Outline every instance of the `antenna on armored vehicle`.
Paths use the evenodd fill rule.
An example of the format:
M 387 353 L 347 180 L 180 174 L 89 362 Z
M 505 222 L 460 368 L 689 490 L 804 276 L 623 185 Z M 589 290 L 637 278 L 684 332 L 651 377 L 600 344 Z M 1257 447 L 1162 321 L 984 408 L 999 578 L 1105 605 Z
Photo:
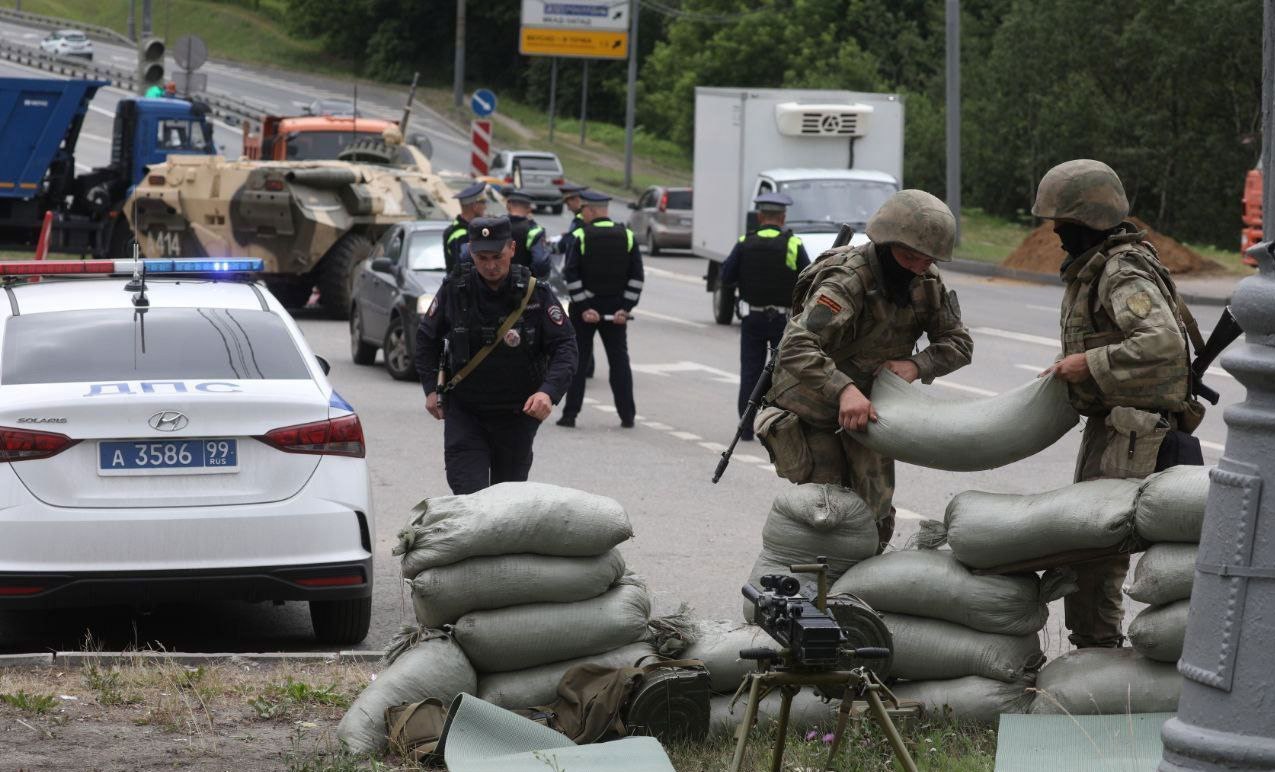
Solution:
M 414 73 L 407 99 L 403 115 L 399 123 L 399 130 L 405 141 L 408 135 L 407 130 L 412 110 L 412 105 L 417 88 L 419 76 L 419 71 Z

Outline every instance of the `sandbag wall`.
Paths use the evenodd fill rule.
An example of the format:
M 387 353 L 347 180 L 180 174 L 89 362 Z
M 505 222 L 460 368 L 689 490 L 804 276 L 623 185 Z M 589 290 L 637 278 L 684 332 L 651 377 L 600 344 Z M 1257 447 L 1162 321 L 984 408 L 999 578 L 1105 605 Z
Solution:
M 628 571 L 617 547 L 633 535 L 624 509 L 613 499 L 557 486 L 535 483 L 504 483 L 470 495 L 434 497 L 418 504 L 393 553 L 402 559 L 402 575 L 410 586 L 419 628 L 391 649 L 392 663 L 357 699 L 338 728 L 338 736 L 359 752 L 379 750 L 386 744 L 384 709 L 390 706 L 435 697 L 448 701 L 462 690 L 504 707 L 525 708 L 553 702 L 561 676 L 573 665 L 595 661 L 616 666 L 631 665 L 655 651 L 649 643 L 650 598 L 646 587 Z

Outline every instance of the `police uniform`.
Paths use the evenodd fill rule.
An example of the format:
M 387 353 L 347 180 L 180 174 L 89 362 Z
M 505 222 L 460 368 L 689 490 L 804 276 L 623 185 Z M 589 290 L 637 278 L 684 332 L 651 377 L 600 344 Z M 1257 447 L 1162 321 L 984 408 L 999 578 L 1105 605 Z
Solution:
M 838 431 L 840 395 L 852 385 L 869 398 L 878 369 L 890 361 L 911 361 L 926 384 L 971 362 L 973 341 L 961 321 L 955 294 L 947 291 L 933 264 L 918 276 L 902 266 L 893 256 L 892 247 L 898 243 L 938 261 L 950 260 L 955 236 L 955 220 L 943 202 L 920 190 L 903 190 L 889 198 L 867 223 L 868 245 L 830 249 L 799 277 L 793 296 L 795 305 L 779 348 L 774 382 L 766 400 L 769 406 L 757 418 L 758 435 L 770 453 L 778 474 L 795 483 L 836 483 L 857 491 L 874 513 L 882 546 L 889 542 L 893 529 L 894 462 L 857 442 L 852 431 Z M 924 333 L 930 344 L 918 353 L 915 344 Z
M 550 256 L 544 229 L 531 217 L 508 215 L 511 226 L 511 236 L 515 243 L 515 252 L 512 263 L 527 267 L 538 280 L 546 280 L 550 272 Z M 523 191 L 507 187 L 502 192 L 507 202 L 512 201 L 522 202 L 530 206 L 533 202 L 532 198 Z
M 584 225 L 584 221 L 578 208 L 574 213 L 567 229 L 560 238 L 556 249 L 565 256 L 570 241 L 574 238 L 572 234 Z M 573 195 L 580 196 L 589 188 L 584 185 L 569 183 L 558 187 L 564 199 Z
M 469 241 L 468 222 L 462 215 L 458 214 L 443 234 L 445 250 L 445 265 L 448 272 L 452 271 L 461 260 L 465 252 L 462 247 Z M 463 206 L 471 204 L 481 199 L 485 192 L 486 187 L 485 183 L 479 182 L 469 186 L 453 196 Z
M 532 444 L 540 422 L 522 411 L 530 395 L 542 391 L 556 404 L 567 390 L 576 367 L 576 343 L 571 324 L 550 287 L 538 283 L 517 322 L 497 342 L 496 335 L 506 317 L 518 308 L 532 278 L 528 269 L 513 264 L 499 288 L 493 290 L 470 262 L 447 277 L 427 312 L 421 318 L 415 351 L 416 367 L 427 396 L 438 389 L 440 360 L 446 343 L 448 365 L 443 377 L 452 378 L 485 347 L 496 342 L 489 355 L 444 395 L 444 458 L 449 486 L 455 494 L 470 493 L 501 482 L 526 480 L 532 461 Z M 469 229 L 473 249 L 493 252 L 506 246 L 510 236 L 509 220 L 503 218 L 476 218 Z
M 1193 429 L 1203 410 L 1190 396 L 1187 336 L 1171 279 L 1142 231 L 1126 220 L 1130 208 L 1120 179 L 1108 165 L 1083 158 L 1061 164 L 1048 171 L 1039 186 L 1032 214 L 1059 222 L 1056 229 L 1068 255 L 1060 271 L 1066 286 L 1061 307 L 1062 357 L 1082 356 L 1089 376 L 1068 386 L 1070 402 L 1087 419 L 1073 479 L 1142 478 L 1177 461 L 1160 458 L 1160 445 L 1170 429 Z M 1079 647 L 1118 647 L 1123 643 L 1121 587 L 1129 566 L 1128 554 L 1075 565 L 1079 589 L 1065 598 L 1065 620 L 1073 644 Z
M 738 412 L 742 417 L 754 387 L 764 368 L 769 348 L 779 346 L 787 320 L 798 275 L 810 262 L 799 237 L 780 226 L 764 225 L 740 237 L 721 267 L 721 282 L 727 286 L 737 286 L 742 306 L 739 311 L 741 320 L 740 353 L 741 378 L 738 399 Z M 754 199 L 759 212 L 784 213 L 793 200 L 783 193 L 765 193 Z M 741 439 L 750 440 L 754 437 L 749 426 Z
M 570 309 L 581 363 L 592 359 L 594 333 L 601 335 L 610 370 L 610 383 L 616 410 L 624 427 L 633 427 L 636 413 L 627 343 L 627 325 L 620 325 L 604 319 L 592 324 L 583 321 L 583 312 L 591 309 L 604 316 L 620 311 L 630 312 L 639 302 L 644 280 L 642 258 L 632 231 L 606 217 L 599 217 L 573 231 L 565 259 L 564 276 L 571 299 Z M 573 378 L 559 425 L 572 426 L 583 405 L 585 386 L 585 373 L 582 367 Z M 610 201 L 606 194 L 589 190 L 581 194 L 586 204 Z

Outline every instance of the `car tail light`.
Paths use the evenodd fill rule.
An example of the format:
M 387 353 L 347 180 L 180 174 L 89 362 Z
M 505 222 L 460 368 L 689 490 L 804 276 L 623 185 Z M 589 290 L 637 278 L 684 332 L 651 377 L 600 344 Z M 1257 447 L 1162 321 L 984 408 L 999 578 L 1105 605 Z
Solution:
M 555 178 L 551 180 L 551 184 L 556 187 L 564 186 L 565 182 L 564 178 L 558 177 L 560 178 Z
M 507 184 L 513 184 L 514 180 L 514 179 L 512 175 L 506 175 L 504 178 L 504 183 Z
M 325 455 L 337 455 L 361 458 L 365 456 L 364 438 L 360 422 L 356 414 L 338 418 L 274 429 L 258 439 L 284 452 Z
M 661 212 L 667 211 L 668 199 L 668 195 L 665 191 L 661 196 L 660 201 L 657 209 Z
M 45 459 L 54 456 L 78 442 L 62 434 L 4 428 L 0 428 L 0 462 L 13 462 L 27 460 Z

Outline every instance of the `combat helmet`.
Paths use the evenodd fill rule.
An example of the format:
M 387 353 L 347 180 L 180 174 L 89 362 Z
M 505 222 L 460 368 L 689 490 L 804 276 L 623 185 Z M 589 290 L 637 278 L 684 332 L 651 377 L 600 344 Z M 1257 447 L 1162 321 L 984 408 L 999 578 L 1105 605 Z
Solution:
M 951 261 L 955 239 L 955 219 L 947 205 L 935 196 L 918 189 L 906 189 L 891 195 L 868 221 L 866 231 L 868 238 L 875 244 L 901 244 L 938 261 Z
M 1040 181 L 1032 211 L 1033 215 L 1041 218 L 1074 221 L 1098 231 L 1110 230 L 1120 224 L 1129 215 L 1129 205 L 1121 180 L 1111 167 L 1100 161 L 1088 159 L 1078 159 L 1059 164 L 1048 171 Z

